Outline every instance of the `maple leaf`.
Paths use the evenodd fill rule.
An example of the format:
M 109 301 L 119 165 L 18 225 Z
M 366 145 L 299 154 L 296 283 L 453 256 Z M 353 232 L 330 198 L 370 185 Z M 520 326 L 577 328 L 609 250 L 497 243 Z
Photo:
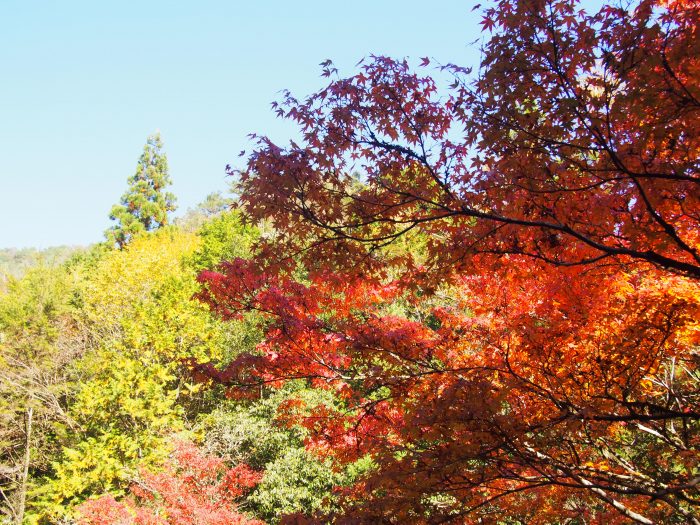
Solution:
M 582 520 L 609 523 L 688 522 L 696 512 L 695 481 L 700 431 L 697 360 L 700 263 L 699 123 L 700 11 L 691 3 L 642 1 L 644 9 L 621 9 L 607 4 L 591 15 L 569 2 L 522 1 L 501 1 L 483 14 L 482 27 L 487 33 L 479 76 L 473 79 L 466 68 L 450 65 L 445 69 L 455 77 L 446 97 L 433 78 L 412 71 L 405 60 L 371 56 L 354 77 L 333 79 L 324 90 L 301 101 L 288 97 L 284 116 L 299 124 L 304 141 L 282 148 L 263 138 L 249 157 L 240 201 L 250 220 L 274 223 L 275 235 L 263 240 L 253 262 L 235 261 L 201 277 L 206 290 L 201 297 L 227 319 L 250 309 L 264 314 L 265 339 L 255 356 L 241 356 L 227 369 L 208 372 L 235 391 L 281 384 L 288 378 L 304 379 L 340 394 L 343 410 L 327 407 L 298 422 L 309 428 L 309 446 L 346 464 L 369 456 L 377 467 L 345 492 L 339 513 L 318 518 L 321 522 L 430 523 L 463 519 L 493 523 L 496 515 L 533 523 Z M 663 24 L 649 24 L 650 12 Z
M 190 443 L 180 442 L 171 461 L 160 473 L 142 472 L 141 480 L 131 487 L 131 497 L 118 502 L 110 494 L 88 501 L 78 507 L 78 523 L 82 525 L 220 525 L 224 524 L 243 525 L 262 525 L 261 521 L 252 519 L 237 511 L 235 500 L 260 481 L 261 475 L 242 464 L 228 470 L 220 458 L 205 455 Z

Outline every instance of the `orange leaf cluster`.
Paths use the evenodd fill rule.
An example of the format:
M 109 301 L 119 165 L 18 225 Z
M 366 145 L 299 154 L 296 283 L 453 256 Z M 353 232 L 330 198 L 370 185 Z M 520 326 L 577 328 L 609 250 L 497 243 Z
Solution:
M 224 370 L 199 365 L 198 370 L 238 391 L 300 378 L 338 393 L 339 404 L 299 418 L 311 430 L 310 447 L 348 463 L 369 455 L 377 467 L 344 493 L 342 512 L 318 519 L 342 523 L 500 523 L 505 517 L 533 524 L 572 520 L 600 523 L 698 522 L 700 422 L 699 326 L 700 312 L 700 84 L 699 2 L 641 0 L 625 10 L 610 4 L 591 14 L 571 1 L 502 0 L 484 12 L 484 28 L 490 32 L 478 75 L 455 65 L 442 66 L 455 79 L 446 96 L 431 77 L 414 73 L 406 62 L 376 56 L 354 77 L 332 80 L 326 88 L 300 102 L 288 94 L 276 109 L 300 127 L 304 143 L 281 148 L 262 136 L 242 177 L 242 204 L 251 220 L 268 220 L 276 232 L 261 244 L 255 261 L 232 261 L 202 276 L 204 300 L 226 318 L 254 309 L 265 314 L 267 331 L 256 355 L 242 356 Z

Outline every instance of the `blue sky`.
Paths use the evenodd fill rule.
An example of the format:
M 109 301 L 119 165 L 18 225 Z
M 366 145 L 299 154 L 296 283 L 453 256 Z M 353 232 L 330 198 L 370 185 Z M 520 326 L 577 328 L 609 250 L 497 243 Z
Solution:
M 271 113 L 270 104 L 284 87 L 302 97 L 324 86 L 318 63 L 330 57 L 343 74 L 352 74 L 359 59 L 372 53 L 416 59 L 425 56 L 469 66 L 478 60 L 477 48 L 468 44 L 479 37 L 479 16 L 471 11 L 472 3 L 435 0 L 428 2 L 388 0 L 344 2 L 314 1 L 153 1 L 1 0 L 0 9 L 0 247 L 84 245 L 101 240 L 103 231 L 109 226 L 108 211 L 124 191 L 147 136 L 157 129 L 162 133 L 181 212 L 201 201 L 209 192 L 226 189 L 225 165 L 241 166 L 238 151 L 249 148 L 247 133 L 258 132 L 283 142 L 294 130 Z

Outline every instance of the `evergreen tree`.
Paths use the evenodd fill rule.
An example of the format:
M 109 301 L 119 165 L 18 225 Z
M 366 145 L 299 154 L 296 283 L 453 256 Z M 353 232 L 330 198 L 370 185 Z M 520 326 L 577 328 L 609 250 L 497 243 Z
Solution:
M 176 209 L 176 199 L 173 193 L 163 191 L 171 182 L 168 171 L 167 157 L 163 151 L 163 145 L 159 132 L 148 137 L 144 150 L 138 162 L 135 174 L 128 180 L 129 188 L 121 198 L 121 203 L 112 207 L 110 218 L 118 222 L 105 232 L 108 241 L 121 247 L 129 243 L 134 236 L 141 232 L 156 230 L 168 223 L 168 213 Z

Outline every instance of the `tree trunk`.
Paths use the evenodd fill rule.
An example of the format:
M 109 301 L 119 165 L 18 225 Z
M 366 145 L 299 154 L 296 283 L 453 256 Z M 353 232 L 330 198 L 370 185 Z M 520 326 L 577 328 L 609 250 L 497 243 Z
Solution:
M 33 409 L 32 407 L 28 407 L 26 412 L 25 421 L 25 454 L 22 475 L 19 492 L 19 500 L 16 515 L 16 521 L 17 525 L 22 525 L 25 510 L 27 489 L 28 474 L 30 461 L 30 445 L 32 425 Z

